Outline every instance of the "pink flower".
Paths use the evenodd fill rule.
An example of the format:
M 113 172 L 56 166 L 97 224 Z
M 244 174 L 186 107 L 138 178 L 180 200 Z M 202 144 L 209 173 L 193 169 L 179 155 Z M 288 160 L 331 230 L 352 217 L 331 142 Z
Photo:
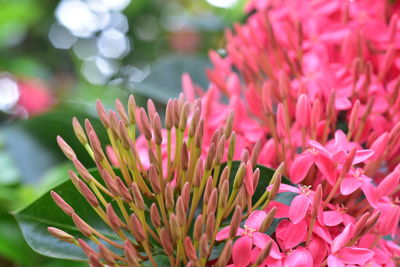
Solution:
M 235 242 L 233 246 L 232 255 L 232 259 L 235 266 L 247 266 L 250 262 L 251 257 L 251 253 L 253 249 L 253 245 L 260 249 L 263 249 L 271 239 L 267 234 L 258 231 L 264 219 L 267 215 L 267 213 L 263 211 L 257 210 L 252 212 L 248 219 L 246 220 L 243 228 L 238 228 L 236 235 L 240 236 Z M 229 238 L 230 226 L 228 226 L 219 231 L 216 237 L 216 240 L 219 241 Z M 274 241 L 273 243 L 272 249 L 270 253 L 270 257 L 274 259 L 281 259 L 281 254 L 278 247 Z
M 353 247 L 346 247 L 346 245 L 350 240 L 353 236 L 354 232 L 354 227 L 352 224 L 348 224 L 345 228 L 342 233 L 337 236 L 333 241 L 331 248 L 331 255 L 328 256 L 328 267 L 343 267 L 348 264 L 363 264 L 373 258 L 374 254 L 373 250 L 363 248 Z

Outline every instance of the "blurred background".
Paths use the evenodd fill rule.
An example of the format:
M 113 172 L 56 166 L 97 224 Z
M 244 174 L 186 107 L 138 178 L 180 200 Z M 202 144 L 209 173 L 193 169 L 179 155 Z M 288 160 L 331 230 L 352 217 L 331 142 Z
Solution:
M 56 136 L 61 135 L 76 151 L 82 162 L 89 167 L 93 165 L 74 136 L 71 124 L 72 116 L 76 116 L 82 123 L 84 118 L 89 118 L 97 129 L 100 123 L 95 114 L 95 100 L 99 97 L 108 108 L 112 106 L 116 97 L 125 102 L 130 94 L 134 94 L 140 106 L 150 97 L 156 101 L 156 105 L 163 109 L 169 97 L 176 97 L 181 89 L 181 73 L 188 72 L 196 83 L 206 88 L 207 82 L 204 70 L 210 65 L 207 55 L 211 48 L 224 55 L 223 30 L 244 19 L 243 0 L 65 0 L 58 1 L 42 0 L 0 0 L 0 266 L 45 266 L 49 267 L 68 266 L 86 266 L 82 263 L 73 263 L 44 257 L 34 252 L 25 242 L 11 213 L 24 207 L 51 188 L 67 179 L 66 174 L 71 165 L 61 153 L 56 144 Z

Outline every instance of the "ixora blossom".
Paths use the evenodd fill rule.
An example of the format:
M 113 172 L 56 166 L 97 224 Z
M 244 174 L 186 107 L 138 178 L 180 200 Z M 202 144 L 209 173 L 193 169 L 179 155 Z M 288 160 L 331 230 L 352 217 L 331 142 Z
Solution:
M 118 100 L 115 111 L 108 111 L 98 102 L 98 114 L 108 134 L 110 145 L 106 153 L 90 122 L 86 121 L 84 131 L 76 119 L 72 121 L 76 135 L 95 162 L 101 177 L 99 181 L 82 165 L 71 148 L 59 137 L 58 142 L 66 156 L 74 163 L 79 175 L 71 171 L 70 176 L 77 189 L 118 237 L 117 241 L 109 239 L 87 223 L 57 192 L 51 192 L 55 202 L 69 216 L 86 239 L 73 236 L 52 226 L 48 230 L 55 237 L 78 246 L 85 252 L 92 266 L 121 265 L 137 266 L 147 262 L 157 266 L 156 256 L 165 254 L 171 266 L 228 266 L 316 267 L 367 266 L 395 267 L 400 264 L 399 228 L 400 218 L 400 77 L 400 37 L 399 4 L 384 0 L 371 2 L 366 0 L 342 1 L 253 0 L 248 3 L 248 9 L 253 11 L 244 25 L 236 25 L 226 32 L 226 58 L 215 52 L 209 54 L 215 68 L 206 71 L 210 81 L 209 89 L 203 90 L 193 83 L 188 75 L 182 77 L 184 96 L 168 101 L 164 128 L 152 102 L 148 102 L 147 110 L 136 107 L 133 96 L 129 99 L 128 112 Z M 277 169 L 270 181 L 266 181 L 257 164 L 263 164 Z M 136 137 L 136 128 L 143 134 Z

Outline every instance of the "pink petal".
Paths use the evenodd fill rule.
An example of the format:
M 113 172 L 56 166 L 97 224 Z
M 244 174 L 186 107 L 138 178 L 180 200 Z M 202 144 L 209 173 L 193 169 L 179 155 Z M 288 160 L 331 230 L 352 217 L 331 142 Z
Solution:
M 329 231 L 326 227 L 321 226 L 321 224 L 317 221 L 316 220 L 314 227 L 313 232 L 318 236 L 328 243 L 328 244 L 332 244 L 332 238 Z
M 250 262 L 251 256 L 252 242 L 250 237 L 246 235 L 245 235 L 236 240 L 233 246 L 232 254 L 232 258 L 233 262 L 235 265 L 235 267 L 246 267 Z
M 308 267 L 313 266 L 313 260 L 312 256 L 308 250 L 306 248 L 302 247 L 298 247 L 289 254 L 285 260 L 284 266 L 297 267 Z
M 218 232 L 216 236 L 216 240 L 219 241 L 224 240 L 229 238 L 230 228 L 230 226 L 227 226 Z M 244 231 L 243 229 L 239 227 L 237 231 L 236 236 L 241 235 Z
M 387 149 L 388 141 L 388 133 L 386 132 L 379 137 L 375 140 L 371 146 L 371 150 L 375 151 L 374 155 L 369 159 L 371 160 L 375 160 L 382 156 L 386 149 Z
M 336 181 L 336 169 L 333 162 L 332 162 L 330 158 L 322 154 L 318 154 L 315 159 L 315 163 L 317 166 L 319 170 L 331 185 L 334 185 Z
M 320 266 L 321 264 L 324 260 L 326 256 L 327 252 L 327 243 L 323 240 L 320 238 L 314 235 L 309 244 L 308 249 L 311 254 L 313 258 L 314 264 L 314 266 Z
M 247 194 L 250 196 L 253 196 L 254 192 L 253 179 L 253 170 L 252 165 L 250 161 L 248 161 L 246 165 L 246 169 L 244 182 Z
M 304 241 L 307 233 L 307 223 L 303 220 L 297 224 L 292 224 L 289 220 L 284 220 L 279 223 L 277 227 L 276 232 L 277 237 L 281 240 L 285 249 L 293 248 L 294 247 L 300 243 Z
M 335 253 L 347 244 L 353 236 L 354 228 L 353 224 L 348 224 L 344 229 L 342 233 L 341 233 L 334 239 L 331 247 L 332 253 Z
M 319 152 L 324 154 L 329 157 L 330 155 L 331 157 L 331 153 L 324 147 L 319 143 L 313 140 L 309 140 L 308 143 L 308 144 Z
M 366 150 L 360 150 L 356 151 L 356 153 L 355 157 L 353 161 L 353 164 L 357 164 L 362 162 L 370 158 L 374 155 L 375 152 L 373 150 L 369 149 L 364 149 Z
M 342 218 L 340 213 L 336 211 L 325 211 L 327 212 L 323 212 L 323 220 L 325 225 L 330 226 L 335 226 L 341 223 L 342 222 Z
M 271 237 L 264 233 L 256 232 L 254 232 L 253 235 L 253 244 L 257 247 L 261 249 L 264 249 L 267 244 L 271 239 L 272 241 L 272 248 L 269 255 L 273 258 L 276 259 L 281 259 L 282 257 L 277 244 L 271 238 Z
M 366 262 L 371 259 L 374 255 L 373 251 L 369 249 L 353 247 L 345 247 L 340 250 L 337 253 L 341 260 L 346 264 L 362 264 Z
M 274 201 L 271 201 L 265 210 L 267 212 L 269 212 L 273 207 L 277 207 L 276 208 L 275 218 L 285 218 L 289 217 L 289 206 L 286 205 L 282 203 Z
M 350 100 L 348 98 L 344 97 L 339 97 L 335 99 L 335 106 L 337 110 L 345 110 L 350 109 L 352 105 Z
M 309 153 L 305 153 L 296 157 L 296 158 L 293 162 L 290 171 L 290 178 L 293 183 L 297 184 L 301 182 L 306 176 L 313 163 L 314 159 L 313 155 Z
M 246 226 L 251 228 L 257 230 L 259 229 L 264 219 L 267 215 L 268 214 L 264 211 L 260 210 L 254 210 L 249 217 L 245 222 L 245 224 Z
M 342 195 L 349 195 L 351 194 L 359 188 L 362 184 L 362 183 L 359 179 L 351 177 L 347 178 L 344 178 L 340 186 L 340 191 Z
M 332 255 L 331 254 L 328 258 L 328 267 L 345 267 L 344 263 L 341 260 L 336 257 Z
M 377 192 L 381 197 L 390 195 L 396 187 L 397 186 L 394 186 L 399 184 L 400 172 L 397 170 L 395 170 L 384 178 L 380 183 L 377 188 Z
M 363 183 L 361 186 L 361 188 L 369 203 L 372 207 L 376 208 L 378 204 L 380 197 L 378 193 L 376 188 L 374 187 L 372 183 Z
M 303 194 L 298 194 L 292 201 L 289 208 L 289 217 L 291 221 L 295 224 L 296 224 L 302 220 L 306 215 L 306 214 L 311 202 L 311 198 Z

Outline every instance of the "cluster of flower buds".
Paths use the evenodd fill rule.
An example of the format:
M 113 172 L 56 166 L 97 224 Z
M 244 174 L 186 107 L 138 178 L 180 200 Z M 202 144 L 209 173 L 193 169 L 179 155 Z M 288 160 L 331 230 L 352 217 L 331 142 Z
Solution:
M 394 266 L 399 263 L 400 243 L 400 184 L 400 122 L 400 59 L 400 6 L 398 2 L 380 0 L 371 2 L 366 0 L 342 1 L 250 0 L 247 7 L 252 12 L 244 25 L 237 24 L 226 32 L 227 45 L 225 58 L 214 51 L 209 54 L 215 68 L 206 72 L 211 83 L 206 91 L 193 84 L 187 74 L 182 78 L 183 90 L 189 100 L 194 101 L 196 95 L 202 98 L 206 130 L 211 131 L 224 121 L 230 109 L 236 110 L 233 128 L 237 135 L 235 158 L 239 156 L 241 150 L 260 146 L 259 163 L 276 168 L 281 162 L 285 162 L 283 173 L 295 184 L 300 184 L 295 188 L 284 187 L 279 190 L 298 194 L 288 207 L 279 203 L 272 203 L 265 209 L 277 208 L 278 217 L 285 218 L 278 226 L 275 239 L 282 253 L 282 258 L 268 261 L 267 266 L 341 266 L 355 264 L 370 266 Z M 254 258 L 250 253 L 242 253 L 244 262 L 236 261 L 241 266 L 254 263 Z M 302 261 L 304 265 L 296 265 L 293 259 Z M 304 242 L 305 246 L 296 247 Z M 247 247 L 254 247 L 247 242 Z
M 136 107 L 134 97 L 130 96 L 127 110 L 118 99 L 116 103 L 116 111 L 106 111 L 101 103 L 97 102 L 98 114 L 107 132 L 111 146 L 114 163 L 118 165 L 118 170 L 113 167 L 96 133 L 87 119 L 84 130 L 77 120 L 73 118 L 73 127 L 77 137 L 92 157 L 103 181 L 96 180 L 77 158 L 70 146 L 59 136 L 57 141 L 64 154 L 72 161 L 78 173 L 69 172 L 72 182 L 98 215 L 116 234 L 120 240 L 112 240 L 90 225 L 75 212 L 73 208 L 54 191 L 51 194 L 55 202 L 73 221 L 76 226 L 87 239 L 78 239 L 60 229 L 49 227 L 48 231 L 58 239 L 78 245 L 86 254 L 92 266 L 100 266 L 104 264 L 112 266 L 140 266 L 142 262 L 149 261 L 152 265 L 157 266 L 156 255 L 167 255 L 171 266 L 204 266 L 213 259 L 215 266 L 225 266 L 231 260 L 232 248 L 232 240 L 236 235 L 242 220 L 250 215 L 249 220 L 254 217 L 253 212 L 262 212 L 264 216 L 259 225 L 265 231 L 270 225 L 275 214 L 274 210 L 268 213 L 256 209 L 266 207 L 274 198 L 278 192 L 281 181 L 280 173 L 283 166 L 277 170 L 270 184 L 272 189 L 264 194 L 257 202 L 253 204 L 252 199 L 260 178 L 260 171 L 256 166 L 259 150 L 243 151 L 240 162 L 233 162 L 233 153 L 235 146 L 235 133 L 232 129 L 233 112 L 226 122 L 212 134 L 208 151 L 202 156 L 204 124 L 201 114 L 201 102 L 188 103 L 181 97 L 170 101 L 167 106 L 165 120 L 165 129 L 162 128 L 160 117 L 150 100 L 147 110 Z M 146 142 L 146 158 L 138 148 L 136 134 L 137 126 Z M 257 261 L 262 262 L 268 257 L 272 242 L 265 242 Z M 230 231 L 224 244 L 217 236 L 221 228 L 230 223 Z M 224 249 L 216 259 L 211 258 L 211 253 L 217 242 Z

